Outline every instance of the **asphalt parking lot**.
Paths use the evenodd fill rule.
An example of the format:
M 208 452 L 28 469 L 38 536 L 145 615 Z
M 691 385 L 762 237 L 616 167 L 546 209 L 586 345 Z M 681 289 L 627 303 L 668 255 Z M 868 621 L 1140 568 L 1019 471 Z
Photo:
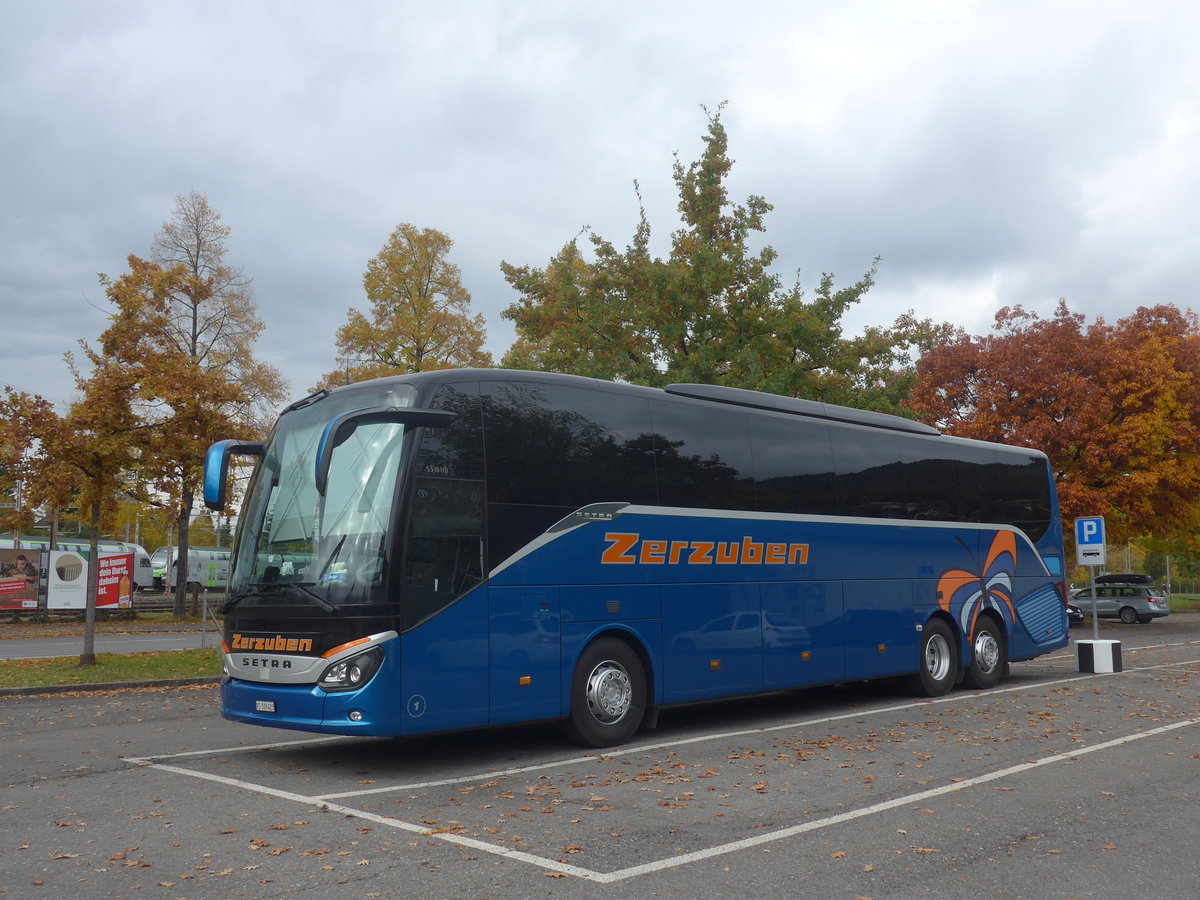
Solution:
M 401 740 L 327 738 L 237 725 L 222 720 L 213 686 L 0 700 L 4 747 L 0 890 L 22 897 L 76 890 L 98 897 L 531 897 L 713 896 L 818 897 L 1110 897 L 1195 895 L 1195 866 L 1190 848 L 1200 761 L 1200 616 L 1180 616 L 1163 623 L 1105 631 L 1124 642 L 1124 673 L 1081 676 L 1068 652 L 1013 666 L 1013 676 L 991 693 L 957 691 L 936 701 L 916 701 L 879 684 L 796 692 L 664 711 L 658 729 L 611 753 L 591 754 L 565 744 L 550 725 Z

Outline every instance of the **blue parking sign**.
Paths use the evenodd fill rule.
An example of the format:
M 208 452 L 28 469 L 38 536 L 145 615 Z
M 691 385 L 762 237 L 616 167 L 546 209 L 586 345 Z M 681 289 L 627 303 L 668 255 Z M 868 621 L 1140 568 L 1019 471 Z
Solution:
M 1102 516 L 1084 517 L 1075 519 L 1075 536 L 1077 556 L 1077 564 L 1085 566 L 1106 566 L 1106 542 L 1104 520 Z

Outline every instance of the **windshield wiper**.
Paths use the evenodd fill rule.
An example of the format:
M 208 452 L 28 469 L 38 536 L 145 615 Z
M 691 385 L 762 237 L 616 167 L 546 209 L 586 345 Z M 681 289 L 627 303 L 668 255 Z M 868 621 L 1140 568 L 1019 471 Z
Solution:
M 253 582 L 248 586 L 252 589 L 246 593 L 230 599 L 218 610 L 218 614 L 225 614 L 244 599 L 251 596 L 267 596 L 276 594 L 291 595 L 298 595 L 313 602 L 323 611 L 330 614 L 341 615 L 341 610 L 311 589 L 317 584 L 313 582 Z

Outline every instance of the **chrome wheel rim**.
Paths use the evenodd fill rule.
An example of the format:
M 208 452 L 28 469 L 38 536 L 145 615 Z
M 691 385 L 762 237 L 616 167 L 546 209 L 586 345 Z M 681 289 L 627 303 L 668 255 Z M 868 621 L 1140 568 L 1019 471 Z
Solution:
M 1000 648 L 999 643 L 995 637 L 990 631 L 985 630 L 976 635 L 974 643 L 974 657 L 977 669 L 984 673 L 990 673 L 996 669 L 1000 662 Z
M 950 647 L 945 637 L 940 634 L 935 634 L 930 637 L 925 646 L 924 661 L 927 674 L 934 680 L 940 682 L 949 675 L 951 664 Z
M 612 660 L 606 660 L 596 665 L 588 676 L 586 690 L 586 699 L 590 714 L 599 723 L 609 725 L 617 722 L 624 717 L 632 706 L 633 698 L 633 687 L 628 672 L 618 663 Z

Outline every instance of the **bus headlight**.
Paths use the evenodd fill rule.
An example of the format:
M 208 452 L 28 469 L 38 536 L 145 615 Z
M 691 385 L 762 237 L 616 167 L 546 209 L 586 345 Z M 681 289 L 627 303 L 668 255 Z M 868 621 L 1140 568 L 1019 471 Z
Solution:
M 380 667 L 383 659 L 383 652 L 377 646 L 362 653 L 330 665 L 322 674 L 318 683 L 321 688 L 328 692 L 348 691 L 360 688 L 366 684 Z

